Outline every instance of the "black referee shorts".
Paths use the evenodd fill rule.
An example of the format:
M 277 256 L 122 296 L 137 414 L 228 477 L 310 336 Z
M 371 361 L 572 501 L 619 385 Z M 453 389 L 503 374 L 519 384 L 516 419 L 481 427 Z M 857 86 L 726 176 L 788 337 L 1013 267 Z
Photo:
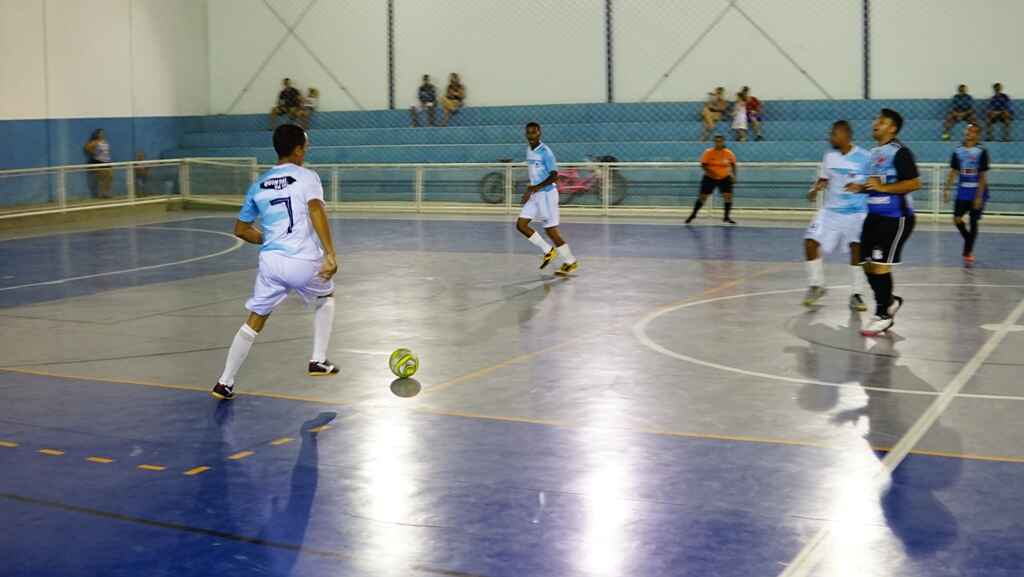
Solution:
M 872 262 L 882 264 L 899 264 L 901 260 L 901 253 L 904 245 L 914 229 L 915 217 L 912 213 L 903 217 L 890 217 L 869 213 L 864 222 L 861 238 L 861 248 L 862 262 Z
M 962 217 L 966 214 L 970 213 L 971 217 L 977 219 L 981 218 L 984 208 L 984 204 L 982 205 L 982 209 L 977 210 L 973 208 L 974 202 L 973 200 L 962 200 L 956 199 L 954 206 L 954 216 L 958 218 Z
M 727 177 L 723 179 L 713 179 L 706 175 L 702 179 L 700 185 L 700 195 L 709 195 L 713 193 L 716 188 L 723 194 L 733 192 L 733 183 L 731 178 Z

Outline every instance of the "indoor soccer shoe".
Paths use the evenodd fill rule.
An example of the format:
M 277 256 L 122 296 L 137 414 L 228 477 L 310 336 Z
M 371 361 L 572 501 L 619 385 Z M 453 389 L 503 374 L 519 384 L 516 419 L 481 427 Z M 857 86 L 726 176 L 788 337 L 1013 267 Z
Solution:
M 576 271 L 578 267 L 578 261 L 571 263 L 564 263 L 555 274 L 564 276 L 568 276 L 572 273 Z
M 964 268 L 972 268 L 975 262 L 975 258 L 972 254 L 963 256 Z
M 236 396 L 233 390 L 233 386 L 228 386 L 218 382 L 211 391 L 211 395 L 216 398 L 223 400 L 231 400 Z
M 318 361 L 309 361 L 308 374 L 311 376 L 328 376 L 336 374 L 339 372 L 339 368 L 328 360 L 320 362 Z
M 891 328 L 894 324 L 894 320 L 890 317 L 886 317 L 874 316 L 868 326 L 860 331 L 863 336 L 874 337 L 881 335 Z
M 542 269 L 546 268 L 550 263 L 557 255 L 557 249 L 553 248 L 545 254 L 543 258 L 542 262 L 539 268 Z
M 892 301 L 888 308 L 886 312 L 888 317 L 894 317 L 902 306 L 903 302 L 902 298 L 896 295 L 892 296 Z
M 827 293 L 827 289 L 823 287 L 811 286 L 808 290 L 803 301 L 804 306 L 813 306 Z
M 729 217 L 725 217 L 724 219 L 723 217 L 723 223 L 726 224 L 730 224 L 734 225 L 737 224 L 734 220 Z
M 849 306 L 851 310 L 856 311 L 864 311 L 868 310 L 867 304 L 863 300 L 860 294 L 852 294 L 849 299 Z

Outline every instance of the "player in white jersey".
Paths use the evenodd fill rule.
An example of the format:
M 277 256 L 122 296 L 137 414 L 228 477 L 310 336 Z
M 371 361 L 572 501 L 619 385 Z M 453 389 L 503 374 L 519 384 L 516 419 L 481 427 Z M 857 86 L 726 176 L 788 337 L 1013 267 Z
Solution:
M 814 203 L 819 192 L 827 186 L 828 194 L 822 209 L 818 211 L 806 231 L 804 244 L 809 288 L 803 303 L 807 306 L 812 306 L 826 293 L 823 262 L 821 255 L 822 248 L 827 255 L 839 248 L 850 252 L 851 292 L 848 303 L 852 310 L 863 311 L 868 309 L 862 298 L 865 278 L 861 265 L 860 244 L 861 233 L 867 212 L 867 196 L 846 191 L 847 184 L 865 182 L 869 171 L 870 154 L 854 144 L 852 130 L 848 122 L 841 120 L 833 124 L 830 135 L 830 141 L 833 148 L 825 154 L 819 172 L 819 178 L 809 192 L 809 200 Z
M 293 291 L 315 308 L 313 350 L 307 373 L 312 376 L 334 375 L 339 371 L 326 357 L 335 311 L 333 277 L 338 267 L 325 207 L 321 181 L 315 172 L 302 167 L 308 143 L 306 132 L 295 124 L 281 125 L 273 133 L 273 144 L 279 158 L 277 165 L 262 175 L 248 190 L 234 230 L 235 235 L 250 243 L 260 245 L 259 267 L 253 297 L 245 303 L 250 315 L 235 336 L 228 353 L 223 373 L 211 394 L 220 399 L 233 399 L 235 377 L 272 311 Z
M 578 262 L 559 232 L 559 197 L 556 184 L 558 175 L 555 157 L 549 147 L 541 141 L 541 128 L 538 123 L 532 122 L 526 125 L 526 138 L 528 142 L 527 161 L 530 184 L 522 198 L 523 206 L 516 225 L 517 230 L 542 251 L 544 255 L 540 268 L 544 268 L 557 256 L 562 256 L 563 263 L 556 274 L 568 275 L 578 268 Z M 554 247 L 546 241 L 529 224 L 534 220 L 541 221 L 549 238 L 554 243 Z

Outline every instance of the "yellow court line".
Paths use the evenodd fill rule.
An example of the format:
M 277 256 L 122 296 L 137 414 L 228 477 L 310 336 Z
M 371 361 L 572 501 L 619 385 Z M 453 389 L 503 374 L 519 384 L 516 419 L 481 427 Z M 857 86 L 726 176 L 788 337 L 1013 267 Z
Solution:
M 103 457 L 99 457 L 93 456 L 85 459 L 90 462 L 102 464 L 106 464 L 113 463 L 114 459 Z
M 814 448 L 832 450 L 848 450 L 851 446 L 808 441 L 763 437 L 649 429 L 642 429 L 603 427 L 598 427 L 551 420 L 491 415 L 424 408 L 411 408 L 407 410 L 425 414 L 504 422 L 530 424 L 578 430 L 610 430 L 619 431 L 625 434 L 640 434 L 709 440 Z M 951 458 L 966 460 L 1024 464 L 1024 457 L 983 455 L 978 454 L 921 450 L 911 450 L 911 455 Z M 868 447 L 871 451 L 882 452 L 892 451 L 890 447 Z
M 202 473 L 207 471 L 211 469 L 211 467 L 205 466 L 200 466 L 189 469 L 182 474 L 188 476 L 194 476 Z
M 324 425 L 316 427 L 315 427 L 308 429 L 309 432 L 316 433 L 322 432 L 332 428 L 330 425 Z
M 61 450 L 52 449 L 48 449 L 44 448 L 39 450 L 39 453 L 51 456 L 61 456 L 65 454 L 65 452 Z
M 0 441 L 0 447 L 9 448 L 16 448 L 19 446 L 18 443 L 9 441 Z
M 2 368 L 0 372 L 8 372 L 73 380 L 82 380 L 116 384 L 137 385 L 148 387 L 199 392 L 209 392 L 209 388 L 180 384 L 171 384 L 140 380 L 112 379 L 114 378 L 64 373 L 18 368 Z M 287 400 L 335 406 L 345 406 L 350 405 L 351 401 L 307 397 L 273 392 L 252 392 L 240 391 L 236 393 L 241 396 L 251 396 L 283 400 Z
M 288 437 L 283 437 L 270 442 L 270 445 L 275 446 L 280 446 L 291 442 L 295 439 Z
M 240 460 L 246 458 L 255 454 L 255 451 L 243 451 L 236 453 L 227 457 L 228 460 Z
M 164 471 L 168 467 L 157 465 L 146 464 L 142 464 L 137 466 L 138 469 L 150 471 Z

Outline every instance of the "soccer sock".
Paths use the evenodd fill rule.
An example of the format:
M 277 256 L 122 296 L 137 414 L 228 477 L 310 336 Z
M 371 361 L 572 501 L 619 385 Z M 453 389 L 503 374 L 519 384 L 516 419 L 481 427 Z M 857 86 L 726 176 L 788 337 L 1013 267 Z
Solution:
M 695 202 L 692 213 L 691 212 L 690 218 L 694 218 L 702 207 L 703 206 L 703 202 L 698 198 Z
M 975 242 L 977 238 L 979 230 L 979 217 L 974 216 L 972 215 L 970 219 L 970 227 L 968 233 L 965 237 L 965 241 L 964 256 L 972 255 Z
M 243 324 L 236 334 L 230 347 L 228 353 L 223 373 L 218 382 L 229 387 L 233 385 L 238 371 L 244 362 L 255 340 L 258 333 L 246 324 Z
M 545 254 L 551 251 L 552 247 L 548 242 L 544 240 L 539 233 L 535 232 L 529 237 L 528 236 L 528 241 L 535 245 Z
M 891 273 L 883 274 L 868 274 L 867 277 L 875 295 L 876 305 L 876 316 L 888 316 L 888 309 L 892 300 L 893 282 Z
M 576 259 L 572 253 L 568 243 L 567 243 L 557 247 L 558 253 L 566 264 L 571 264 L 576 262 Z
M 850 265 L 851 279 L 851 294 L 856 294 L 863 295 L 865 288 L 865 275 L 863 267 L 858 265 Z
M 966 244 L 969 240 L 969 232 L 966 225 L 962 221 L 954 224 L 958 230 L 965 241 L 965 245 L 964 254 L 967 254 Z
M 809 286 L 816 287 L 823 287 L 825 279 L 822 259 L 818 258 L 819 259 L 805 261 L 805 267 L 807 272 L 808 282 Z
M 332 297 L 318 299 L 317 307 L 314 315 L 314 334 L 313 349 L 311 361 L 318 362 L 326 361 L 326 355 L 330 340 L 334 320 L 335 304 L 335 299 Z
M 724 205 L 725 209 L 724 214 L 724 218 L 727 219 L 730 217 L 731 210 L 732 210 L 733 203 L 731 202 L 725 202 Z

